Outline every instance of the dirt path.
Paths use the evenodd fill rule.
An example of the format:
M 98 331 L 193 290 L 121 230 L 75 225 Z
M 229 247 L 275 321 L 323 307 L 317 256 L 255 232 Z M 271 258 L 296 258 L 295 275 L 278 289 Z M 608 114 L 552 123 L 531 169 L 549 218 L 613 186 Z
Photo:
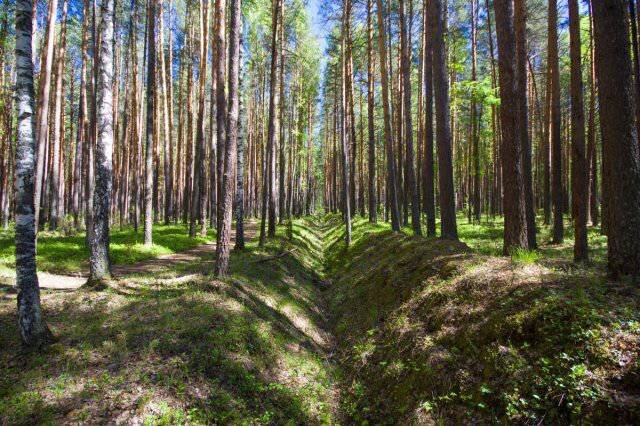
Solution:
M 128 275 L 139 274 L 152 274 L 164 269 L 170 268 L 200 260 L 204 263 L 213 263 L 216 246 L 216 242 L 207 242 L 207 243 L 197 246 L 182 252 L 161 255 L 155 258 L 128 265 L 112 265 L 112 272 L 115 278 L 120 278 Z M 40 288 L 44 289 L 70 291 L 75 290 L 82 286 L 87 280 L 87 272 L 76 276 L 52 274 L 45 272 L 38 272 L 39 284 Z M 245 225 L 245 239 L 249 240 L 253 238 L 257 231 L 257 223 L 248 221 Z M 15 286 L 15 272 L 0 277 L 0 283 Z M 235 227 L 233 227 L 231 238 L 235 242 Z

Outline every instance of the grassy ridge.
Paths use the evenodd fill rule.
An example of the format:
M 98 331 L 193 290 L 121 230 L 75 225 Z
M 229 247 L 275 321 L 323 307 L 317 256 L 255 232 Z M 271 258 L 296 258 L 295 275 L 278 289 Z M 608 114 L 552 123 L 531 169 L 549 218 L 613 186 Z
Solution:
M 501 258 L 476 253 L 464 244 L 393 234 L 358 218 L 354 223 L 354 244 L 347 251 L 342 240 L 344 227 L 334 218 L 329 217 L 327 234 L 332 241 L 327 244 L 327 276 L 331 281 L 329 304 L 345 379 L 342 408 L 352 421 L 378 423 L 450 421 L 455 422 L 487 421 L 568 423 L 589 418 L 594 422 L 633 421 L 640 417 L 640 371 L 638 358 L 640 347 L 640 295 L 633 285 L 609 282 L 598 268 L 565 267 L 570 262 L 559 253 L 553 263 L 545 256 Z M 477 239 L 484 239 L 477 228 Z
M 232 275 L 221 282 L 209 276 L 214 262 L 209 258 L 149 276 L 136 276 L 118 281 L 104 292 L 43 292 L 43 305 L 47 321 L 60 340 L 42 354 L 19 354 L 19 340 L 15 323 L 15 296 L 0 288 L 0 424 L 134 422 L 146 424 L 309 424 L 332 423 L 336 409 L 333 370 L 326 357 L 332 340 L 324 328 L 323 305 L 317 285 L 319 279 L 314 267 L 323 259 L 313 241 L 313 232 L 294 226 L 293 232 L 302 236 L 291 241 L 284 237 L 285 228 L 278 228 L 278 237 L 261 249 L 252 241 L 244 252 L 232 252 Z

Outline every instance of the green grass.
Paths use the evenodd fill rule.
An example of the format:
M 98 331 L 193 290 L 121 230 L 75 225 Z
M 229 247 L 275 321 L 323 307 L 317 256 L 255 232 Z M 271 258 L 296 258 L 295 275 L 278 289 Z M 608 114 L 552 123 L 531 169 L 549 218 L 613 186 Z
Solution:
M 519 248 L 514 250 L 511 254 L 511 258 L 512 262 L 516 263 L 525 264 L 534 264 L 543 257 L 538 251 L 534 250 L 526 250 Z
M 141 228 L 136 234 L 132 227 L 111 231 L 110 253 L 113 264 L 118 265 L 130 264 L 156 257 L 162 254 L 168 254 L 183 251 L 211 240 L 214 236 L 214 232 L 209 232 L 206 238 L 200 237 L 192 238 L 188 237 L 188 227 L 183 224 L 171 225 L 155 224 L 153 228 L 153 247 L 144 247 L 144 236 Z M 37 257 L 37 265 L 39 270 L 55 273 L 76 273 L 87 270 L 89 253 L 85 240 L 85 232 L 79 232 L 68 236 L 58 232 L 41 231 L 38 236 Z M 15 263 L 15 247 L 13 230 L 0 232 L 0 273 L 13 271 Z
M 0 292 L 0 424 L 71 423 L 110 421 L 120 417 L 126 423 L 165 424 L 334 424 L 334 370 L 327 360 L 329 343 L 325 341 L 323 300 L 317 285 L 320 278 L 314 270 L 321 249 L 311 230 L 295 226 L 293 240 L 286 239 L 284 228 L 278 227 L 278 237 L 259 249 L 255 242 L 249 242 L 245 251 L 231 253 L 231 277 L 221 281 L 210 276 L 213 254 L 197 261 L 155 273 L 120 279 L 103 292 L 81 291 L 66 293 L 43 291 L 44 316 L 59 341 L 40 354 L 19 353 L 19 339 L 15 325 L 15 296 L 6 289 Z
M 254 240 L 241 252 L 231 252 L 231 276 L 221 281 L 212 278 L 213 255 L 171 268 L 114 281 L 106 291 L 41 292 L 45 317 L 59 340 L 42 354 L 20 352 L 15 320 L 15 296 L 9 288 L 0 289 L 0 424 L 116 421 L 156 424 L 256 424 L 539 423 L 633 423 L 639 418 L 640 370 L 640 292 L 630 283 L 608 281 L 602 265 L 607 244 L 595 229 L 590 231 L 594 263 L 573 266 L 570 229 L 563 245 L 548 244 L 549 229 L 540 225 L 539 250 L 516 252 L 510 257 L 501 256 L 502 223 L 469 224 L 459 217 L 460 243 L 391 232 L 387 223 L 369 224 L 366 219 L 354 217 L 351 247 L 344 244 L 344 226 L 338 214 L 298 219 L 277 228 L 277 237 L 259 248 Z M 177 252 L 176 238 L 188 246 L 185 227 L 165 229 L 166 246 Z M 132 247 L 133 233 L 127 229 L 122 236 Z M 59 237 L 65 247 L 76 237 Z
M 596 236 L 595 265 L 572 265 L 571 231 L 562 246 L 549 246 L 547 229 L 541 226 L 539 251 L 514 253 L 512 258 L 494 256 L 501 251 L 502 225 L 470 225 L 459 217 L 461 244 L 382 231 L 357 218 L 354 222 L 354 244 L 347 251 L 342 241 L 344 226 L 329 216 L 327 232 L 336 243 L 327 247 L 328 279 L 332 282 L 328 299 L 333 322 L 344 377 L 342 407 L 349 422 L 386 423 L 540 423 L 564 424 L 585 421 L 597 424 L 613 422 L 632 423 L 640 417 L 638 398 L 640 371 L 640 291 L 628 282 L 609 282 L 598 257 L 604 238 Z
M 470 223 L 464 214 L 459 214 L 457 219 L 459 238 L 477 252 L 484 254 L 498 256 L 502 255 L 503 246 L 504 222 L 503 216 L 493 218 L 483 217 L 481 223 Z M 564 240 L 562 244 L 552 244 L 552 225 L 543 225 L 543 219 L 539 216 L 537 220 L 537 235 L 538 251 L 541 260 L 570 260 L 573 256 L 574 230 L 570 220 L 565 217 L 564 226 Z M 588 227 L 589 256 L 592 262 L 598 265 L 604 265 L 606 261 L 606 236 L 602 235 L 600 227 Z

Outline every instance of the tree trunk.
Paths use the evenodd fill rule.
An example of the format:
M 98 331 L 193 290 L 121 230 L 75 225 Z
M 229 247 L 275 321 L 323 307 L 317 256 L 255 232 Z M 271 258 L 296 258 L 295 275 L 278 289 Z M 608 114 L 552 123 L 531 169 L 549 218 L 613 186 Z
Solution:
M 149 0 L 147 16 L 147 45 L 148 49 L 147 68 L 146 109 L 145 169 L 144 217 L 144 242 L 145 246 L 149 247 L 153 244 L 152 237 L 153 215 L 153 151 L 155 128 L 154 112 L 155 94 L 155 64 L 156 60 L 155 43 L 155 18 L 156 0 Z
M 558 52 L 558 36 L 557 27 L 558 21 L 557 4 L 557 0 L 549 0 L 548 5 L 548 49 L 551 85 L 551 126 L 552 176 L 553 225 L 553 243 L 558 244 L 562 243 L 563 239 L 563 205 L 562 158 L 561 122 L 560 93 L 560 82 Z
M 404 123 L 406 151 L 405 172 L 407 186 L 410 193 L 404 196 L 408 198 L 411 195 L 411 208 L 412 226 L 414 235 L 421 235 L 420 210 L 419 195 L 415 176 L 412 117 L 411 82 L 411 49 L 409 45 L 406 20 L 404 9 L 404 0 L 400 0 L 400 21 L 402 62 L 402 68 L 404 91 L 403 99 L 404 103 L 405 118 Z
M 264 243 L 264 232 L 266 216 L 268 210 L 268 236 L 271 237 L 275 236 L 275 224 L 276 190 L 275 186 L 276 180 L 275 148 L 277 141 L 277 134 L 276 130 L 278 126 L 277 109 L 278 103 L 278 61 L 279 55 L 277 43 L 278 43 L 278 30 L 280 23 L 279 14 L 282 0 L 273 0 L 272 21 L 271 57 L 270 80 L 270 87 L 268 121 L 268 129 L 266 153 L 266 171 L 263 177 L 263 194 L 262 219 L 260 235 L 260 246 Z
M 627 13 L 622 0 L 605 2 L 593 2 L 594 31 L 596 51 L 596 68 L 600 106 L 600 118 L 604 150 L 603 154 L 605 203 L 605 209 L 607 213 L 608 265 L 610 272 L 615 276 L 628 274 L 636 277 L 640 275 L 640 163 L 638 147 L 638 137 L 635 124 L 635 106 Z
M 15 204 L 16 226 L 15 233 L 16 255 L 16 283 L 18 288 L 17 303 L 19 330 L 24 345 L 31 348 L 37 348 L 51 341 L 51 334 L 42 316 L 38 279 L 36 271 L 36 235 L 34 207 L 34 165 L 35 161 L 34 114 L 34 91 L 32 49 L 32 2 L 28 0 L 17 0 L 15 7 L 16 67 L 17 71 L 16 80 L 17 143 L 15 157 Z
M 427 225 L 427 236 L 436 236 L 436 229 L 434 179 L 434 140 L 433 117 L 433 38 L 432 31 L 434 26 L 433 17 L 430 11 L 429 5 L 425 2 L 423 9 L 425 25 L 424 29 L 425 33 L 424 38 L 424 73 L 425 95 L 424 118 L 425 123 L 423 132 L 424 136 L 423 185 L 423 204 L 426 215 Z
M 349 190 L 350 183 L 349 180 L 349 167 L 347 137 L 347 122 L 348 118 L 347 101 L 347 66 L 346 43 L 345 39 L 348 22 L 347 18 L 348 14 L 343 11 L 342 21 L 341 42 L 341 124 L 340 130 L 342 154 L 342 172 L 343 176 L 342 189 L 343 214 L 345 222 L 345 242 L 348 247 L 351 241 L 351 194 Z M 350 0 L 344 0 L 344 10 L 347 10 L 349 6 L 345 3 Z
M 599 210 L 597 178 L 598 174 L 595 119 L 596 115 L 596 85 L 595 66 L 594 49 L 593 26 L 593 15 L 590 2 L 589 8 L 590 28 L 590 49 L 589 82 L 590 89 L 589 102 L 588 133 L 588 147 L 589 187 L 589 205 L 590 221 L 593 226 L 597 226 L 599 221 Z
M 583 89 L 581 59 L 580 19 L 578 0 L 569 0 L 570 49 L 571 65 L 571 127 L 572 159 L 571 176 L 572 198 L 572 216 L 574 224 L 574 233 L 575 237 L 574 248 L 574 258 L 576 262 L 588 260 L 587 233 L 588 179 L 588 171 L 585 154 L 585 135 L 583 97 Z
M 225 37 L 226 25 L 225 20 L 226 0 L 216 0 L 215 44 L 216 50 L 216 116 L 217 148 L 216 157 L 217 175 L 216 179 L 217 187 L 217 194 L 216 198 L 217 202 L 216 213 L 217 221 L 217 230 L 216 239 L 219 244 L 220 233 L 222 225 L 222 209 L 223 203 L 222 199 L 225 150 L 226 138 L 226 121 L 227 109 L 226 87 L 225 83 L 226 79 L 225 73 L 226 61 Z
M 233 200 L 233 190 L 235 182 L 234 169 L 237 159 L 239 104 L 239 96 L 238 89 L 239 85 L 240 47 L 241 9 L 241 0 L 231 0 L 230 9 L 229 63 L 227 133 L 224 162 L 223 191 L 221 195 L 222 207 L 222 225 L 216 251 L 217 251 L 216 276 L 226 276 L 229 271 L 229 258 Z
M 39 213 L 42 195 L 45 165 L 45 157 L 48 135 L 49 106 L 50 102 L 51 78 L 54 57 L 55 37 L 55 25 L 57 14 L 58 4 L 58 0 L 51 0 L 49 4 L 47 27 L 46 51 L 43 52 L 44 58 L 44 64 L 41 64 L 38 105 L 37 114 L 36 139 L 37 153 L 34 195 L 35 221 L 36 233 L 39 225 Z
M 237 95 L 239 104 L 238 133 L 238 141 L 236 173 L 235 207 L 236 229 L 235 250 L 243 250 L 245 247 L 244 230 L 244 187 L 243 181 L 244 177 L 244 154 L 246 137 L 248 126 L 246 114 L 246 109 L 242 95 L 245 89 L 245 85 L 244 70 L 242 64 L 242 52 L 240 49 L 237 60 L 239 65 L 238 80 L 238 84 L 239 90 Z M 243 42 L 242 22 L 241 15 L 238 24 L 239 28 L 238 33 L 239 45 L 241 46 Z M 240 16 L 241 14 L 241 4 L 240 6 Z
M 164 203 L 164 220 L 165 224 L 169 224 L 174 214 L 173 195 L 173 166 L 172 162 L 173 152 L 172 148 L 173 144 L 172 137 L 172 119 L 169 106 L 171 102 L 170 89 L 172 83 L 171 78 L 167 79 L 167 70 L 173 66 L 170 60 L 168 66 L 165 58 L 164 45 L 163 15 L 161 10 L 159 17 L 159 43 L 161 51 L 160 54 L 161 82 L 163 107 L 163 122 L 164 126 L 163 139 L 164 189 L 165 202 Z M 169 51 L 172 51 L 171 41 L 170 37 L 169 44 Z M 168 12 L 170 17 L 171 10 L 169 8 Z
M 90 273 L 89 282 L 96 282 L 110 277 L 109 244 L 110 208 L 113 176 L 113 101 L 112 85 L 113 73 L 114 0 L 102 0 L 101 5 L 101 41 L 99 54 L 97 92 L 98 102 L 97 106 L 98 136 L 95 153 L 96 159 L 96 179 L 94 197 L 93 231 L 90 238 Z
M 400 231 L 400 219 L 397 196 L 395 164 L 393 145 L 393 139 L 391 123 L 391 115 L 389 101 L 389 87 L 387 71 L 387 54 L 386 33 L 384 21 L 384 10 L 382 0 L 377 0 L 378 33 L 381 83 L 382 89 L 382 95 L 384 127 L 387 162 L 387 194 L 391 218 L 392 231 Z
M 376 156 L 375 149 L 374 107 L 374 77 L 373 70 L 374 66 L 373 49 L 373 38 L 372 7 L 373 0 L 367 0 L 367 54 L 368 58 L 367 67 L 367 113 L 368 135 L 368 186 L 369 208 L 369 222 L 373 223 L 377 222 L 377 201 L 375 184 L 376 180 L 375 170 L 376 166 L 375 161 Z
M 444 13 L 441 0 L 432 0 L 431 5 L 431 21 L 433 25 L 433 78 L 435 98 L 437 151 L 438 157 L 438 176 L 441 216 L 441 239 L 458 240 L 455 206 L 452 155 L 451 132 L 449 120 L 449 109 L 448 86 L 446 68 L 446 58 L 444 38 Z
M 208 34 L 210 10 L 208 6 L 208 1 L 200 2 L 200 7 L 199 62 L 198 109 L 196 136 L 196 149 L 194 167 L 194 188 L 192 192 L 191 212 L 189 233 L 191 237 L 195 237 L 196 231 L 196 219 L 200 226 L 200 235 L 204 237 L 206 233 L 207 226 L 206 213 L 208 207 L 206 190 L 207 178 L 206 173 L 207 169 L 205 137 L 205 89 L 206 85 Z
M 63 2 L 59 45 L 56 54 L 56 74 L 53 120 L 52 145 L 52 166 L 50 183 L 51 201 L 51 211 L 49 227 L 50 231 L 55 231 L 58 226 L 58 221 L 62 214 L 62 204 L 59 195 L 59 187 L 61 183 L 61 169 L 60 165 L 61 155 L 61 147 L 64 136 L 64 130 L 61 133 L 63 109 L 63 84 L 66 44 L 66 36 L 68 1 L 63 0 Z
M 536 221 L 533 190 L 531 148 L 531 141 L 529 133 L 529 117 L 527 101 L 527 90 L 528 86 L 527 75 L 528 55 L 527 51 L 526 28 L 526 19 L 527 13 L 525 0 L 514 0 L 514 27 L 516 39 L 516 65 L 517 87 L 518 129 L 521 153 L 525 203 L 526 226 L 527 236 L 527 248 L 530 250 L 537 248 L 536 235 Z
M 516 67 L 516 51 L 513 4 L 511 0 L 495 0 L 494 5 L 498 48 L 499 82 L 501 103 L 500 111 L 502 130 L 502 142 L 501 153 L 503 173 L 504 193 L 503 201 L 504 219 L 504 254 L 509 254 L 515 249 L 520 248 L 527 249 L 526 215 L 525 211 L 524 188 L 521 159 L 521 149 L 519 133 L 519 126 L 522 122 L 519 117 L 518 98 L 518 89 Z

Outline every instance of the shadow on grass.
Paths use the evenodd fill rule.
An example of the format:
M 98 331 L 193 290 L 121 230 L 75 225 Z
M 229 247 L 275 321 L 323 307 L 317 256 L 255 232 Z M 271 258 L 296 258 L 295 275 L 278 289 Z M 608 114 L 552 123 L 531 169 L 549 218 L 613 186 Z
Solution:
M 144 246 L 144 235 L 140 229 L 138 233 L 131 227 L 120 230 L 112 230 L 110 237 L 111 241 L 110 248 L 111 260 L 114 265 L 123 265 L 130 264 L 153 258 L 159 255 L 180 252 L 214 239 L 216 232 L 210 231 L 206 238 L 200 237 L 192 238 L 188 236 L 188 227 L 183 224 L 164 225 L 156 224 L 153 229 L 153 238 L 154 246 L 150 248 Z M 85 237 L 84 233 L 67 236 L 58 233 L 40 232 L 38 239 L 37 256 L 38 269 L 45 272 L 64 274 L 70 274 L 87 273 L 89 252 L 85 244 Z M 13 270 L 15 262 L 15 248 L 13 232 L 3 231 L 0 235 L 0 266 Z
M 329 305 L 343 365 L 344 383 L 350 384 L 343 394 L 343 406 L 348 419 L 354 423 L 386 424 L 407 423 L 538 423 L 542 421 L 557 424 L 575 423 L 587 418 L 596 423 L 608 423 L 615 419 L 623 423 L 632 423 L 640 417 L 640 405 L 638 401 L 640 330 L 636 325 L 639 319 L 640 293 L 629 284 L 608 282 L 599 268 L 578 268 L 567 271 L 548 268 L 541 264 L 517 265 L 508 258 L 477 255 L 463 244 L 411 237 L 389 232 L 367 234 L 357 229 L 363 236 L 348 250 L 336 242 L 329 250 Z M 479 228 L 477 235 L 461 233 L 461 237 L 487 238 L 485 230 Z
M 148 423 L 172 423 L 191 422 L 233 424 L 242 423 L 257 424 L 317 424 L 330 421 L 332 414 L 331 381 L 326 369 L 322 319 L 318 312 L 319 292 L 312 284 L 316 274 L 292 256 L 275 263 L 261 260 L 279 252 L 283 241 L 275 240 L 259 251 L 252 243 L 246 251 L 232 253 L 232 276 L 224 282 L 201 276 L 178 284 L 156 284 L 153 277 L 126 278 L 105 292 L 43 293 L 43 300 L 46 319 L 60 340 L 41 354 L 20 354 L 15 319 L 15 298 L 0 303 L 0 423 L 18 424 L 67 421 L 109 422 L 142 420 Z

